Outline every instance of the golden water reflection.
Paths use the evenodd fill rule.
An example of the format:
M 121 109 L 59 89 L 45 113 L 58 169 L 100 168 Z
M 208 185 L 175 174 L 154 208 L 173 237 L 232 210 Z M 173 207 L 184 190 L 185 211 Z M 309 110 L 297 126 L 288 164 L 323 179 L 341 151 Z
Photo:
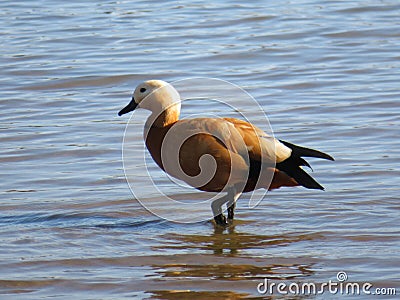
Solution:
M 286 245 L 302 241 L 321 238 L 319 234 L 290 233 L 278 235 L 265 235 L 237 231 L 233 225 L 226 229 L 215 227 L 213 232 L 209 235 L 201 234 L 180 234 L 170 233 L 163 236 L 163 245 L 159 247 L 166 251 L 174 250 L 170 261 L 164 261 L 151 265 L 160 282 L 171 283 L 180 283 L 173 289 L 147 291 L 158 299 L 267 299 L 257 294 L 256 285 L 266 278 L 281 281 L 289 280 L 301 281 L 305 278 L 314 275 L 317 262 L 311 257 L 285 257 L 284 253 L 278 257 L 257 257 L 253 255 L 247 255 L 246 251 L 257 249 L 266 250 L 271 247 Z M 180 250 L 185 250 L 185 254 L 176 254 Z M 213 286 L 219 286 L 218 292 L 214 290 Z M 233 284 L 235 292 L 231 292 Z
M 258 234 L 246 232 L 237 232 L 235 224 L 231 224 L 228 228 L 223 228 L 219 226 L 214 226 L 214 230 L 211 235 L 191 234 L 180 234 L 170 233 L 163 236 L 164 243 L 159 249 L 190 250 L 200 250 L 217 255 L 237 256 L 238 255 L 242 256 L 242 252 L 247 250 L 262 249 L 268 249 L 269 247 L 284 246 L 294 243 L 304 241 L 308 241 L 316 239 L 321 239 L 323 235 L 316 233 L 299 233 L 295 232 L 276 235 L 272 235 Z
M 246 293 L 239 293 L 227 291 L 198 291 L 176 290 L 170 291 L 152 291 L 152 298 L 156 299 L 171 300 L 180 300 L 189 299 L 194 300 L 201 299 L 226 299 L 230 300 L 243 299 L 273 299 L 270 297 L 252 297 Z

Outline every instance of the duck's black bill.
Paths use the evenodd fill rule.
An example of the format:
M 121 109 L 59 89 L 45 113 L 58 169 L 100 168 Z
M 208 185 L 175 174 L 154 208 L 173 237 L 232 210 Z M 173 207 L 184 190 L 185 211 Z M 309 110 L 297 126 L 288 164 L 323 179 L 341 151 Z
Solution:
M 124 114 L 128 113 L 134 110 L 137 106 L 138 105 L 133 98 L 132 98 L 131 102 L 125 107 L 120 111 L 119 111 L 118 115 L 120 116 Z

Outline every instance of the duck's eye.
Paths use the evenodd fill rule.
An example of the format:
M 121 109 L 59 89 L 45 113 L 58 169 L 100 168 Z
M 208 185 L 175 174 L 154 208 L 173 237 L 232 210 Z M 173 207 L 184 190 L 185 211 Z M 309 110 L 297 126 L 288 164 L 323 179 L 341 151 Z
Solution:
M 140 91 L 142 93 L 144 93 L 146 90 L 146 88 L 141 88 Z

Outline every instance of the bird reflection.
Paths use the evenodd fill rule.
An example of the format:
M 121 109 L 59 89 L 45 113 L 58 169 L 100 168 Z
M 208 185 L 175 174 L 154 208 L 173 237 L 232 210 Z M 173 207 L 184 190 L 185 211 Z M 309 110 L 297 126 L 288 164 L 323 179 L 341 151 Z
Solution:
M 262 258 L 256 258 L 246 255 L 246 250 L 251 251 L 258 249 L 263 253 L 272 247 L 280 246 L 286 246 L 291 243 L 318 238 L 312 234 L 288 233 L 284 235 L 265 235 L 236 231 L 235 221 L 227 227 L 215 226 L 213 233 L 207 235 L 191 234 L 170 234 L 162 236 L 168 241 L 168 245 L 163 245 L 163 250 L 171 249 L 174 257 L 172 264 L 169 260 L 165 264 L 153 265 L 160 276 L 170 278 L 209 278 L 217 280 L 231 280 L 235 281 L 246 280 L 259 280 L 265 278 L 280 280 L 299 279 L 310 276 L 315 272 L 313 267 L 315 263 L 311 258 L 299 257 L 294 258 L 285 256 Z M 180 250 L 185 250 L 181 257 L 175 253 Z M 243 225 L 237 228 L 243 229 Z M 222 255 L 224 259 L 220 260 Z
M 238 234 L 235 230 L 235 224 L 232 222 L 229 226 L 225 227 L 217 225 L 214 225 L 214 232 L 212 236 L 213 244 L 212 246 L 214 254 L 223 254 L 224 250 L 228 250 L 230 255 L 236 255 L 241 247 L 240 242 L 238 243 L 235 238 Z

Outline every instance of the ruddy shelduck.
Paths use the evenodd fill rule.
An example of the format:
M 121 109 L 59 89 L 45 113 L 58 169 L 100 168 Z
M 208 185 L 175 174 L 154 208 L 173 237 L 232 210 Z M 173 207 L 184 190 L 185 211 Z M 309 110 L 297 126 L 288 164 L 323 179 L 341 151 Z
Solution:
M 138 108 L 150 109 L 151 113 L 145 124 L 144 136 L 146 146 L 152 157 L 159 167 L 172 176 L 182 180 L 200 190 L 210 192 L 227 192 L 224 196 L 212 202 L 211 207 L 216 224 L 223 226 L 228 224 L 222 210 L 222 205 L 226 203 L 228 214 L 228 220 L 233 220 L 235 204 L 242 192 L 249 192 L 259 188 L 271 190 L 286 186 L 301 186 L 311 189 L 325 189 L 301 168 L 304 166 L 311 167 L 302 157 L 314 157 L 330 160 L 334 160 L 331 156 L 323 152 L 295 145 L 270 136 L 260 129 L 248 122 L 233 118 L 199 118 L 179 120 L 181 105 L 180 96 L 173 86 L 161 80 L 149 80 L 138 85 L 129 104 L 118 113 L 119 117 Z

